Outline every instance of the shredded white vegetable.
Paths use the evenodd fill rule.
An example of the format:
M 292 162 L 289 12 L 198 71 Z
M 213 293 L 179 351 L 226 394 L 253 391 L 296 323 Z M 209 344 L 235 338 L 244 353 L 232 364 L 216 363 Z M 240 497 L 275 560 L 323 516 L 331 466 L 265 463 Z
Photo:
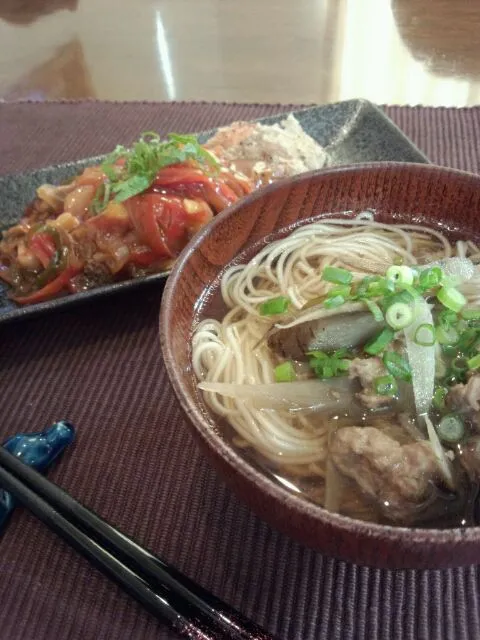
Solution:
M 450 489 L 454 489 L 454 481 L 448 459 L 447 458 L 434 427 L 430 419 L 427 415 L 423 415 L 426 423 L 429 440 L 442 472 L 445 481 Z
M 428 324 L 433 325 L 433 319 L 430 307 L 424 299 L 418 299 L 415 303 L 415 319 L 413 323 L 404 330 L 406 341 L 407 355 L 412 373 L 412 383 L 417 414 L 418 416 L 428 413 L 431 403 L 434 391 L 435 373 L 435 346 L 423 346 L 416 343 L 415 338 L 417 330 L 422 324 Z

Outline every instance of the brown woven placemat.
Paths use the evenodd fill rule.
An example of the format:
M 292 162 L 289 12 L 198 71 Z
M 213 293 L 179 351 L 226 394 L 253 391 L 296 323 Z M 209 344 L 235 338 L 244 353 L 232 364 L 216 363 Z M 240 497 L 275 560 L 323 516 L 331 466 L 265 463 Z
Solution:
M 270 528 L 238 502 L 200 454 L 181 417 L 162 363 L 156 328 L 161 292 L 152 289 L 0 328 L 1 440 L 17 432 L 35 430 L 64 417 L 77 425 L 78 439 L 49 477 L 116 526 L 281 638 L 336 640 L 346 639 L 466 640 L 480 638 L 480 571 L 475 567 L 443 571 L 379 571 L 340 562 L 306 549 Z M 0 543 L 0 640 L 133 640 L 174 638 L 166 629 L 22 509 L 18 509 Z M 0 173 L 8 173 L 110 150 L 118 140 L 133 139 L 141 129 L 200 130 L 241 118 L 252 118 L 288 110 L 288 106 L 259 105 L 115 103 L 0 104 Z M 442 109 L 391 107 L 386 112 L 434 162 L 479 172 L 480 109 Z

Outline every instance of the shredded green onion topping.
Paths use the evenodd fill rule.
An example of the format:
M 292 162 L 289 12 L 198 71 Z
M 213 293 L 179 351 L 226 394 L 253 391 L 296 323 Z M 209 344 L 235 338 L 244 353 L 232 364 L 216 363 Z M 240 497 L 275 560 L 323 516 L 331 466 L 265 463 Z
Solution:
M 218 163 L 214 156 L 202 147 L 195 136 L 187 135 L 169 134 L 166 141 L 162 141 L 158 132 L 144 132 L 139 139 L 130 149 L 120 145 L 106 157 L 101 166 L 102 170 L 108 178 L 109 190 L 108 195 L 103 185 L 99 187 L 94 199 L 94 211 L 98 213 L 106 206 L 111 193 L 115 202 L 122 202 L 145 191 L 153 182 L 158 172 L 167 166 L 193 160 L 209 172 L 218 170 Z M 123 166 L 115 164 L 121 159 L 125 160 Z
M 293 362 L 289 361 L 286 361 L 275 367 L 274 372 L 275 382 L 290 382 L 296 380 L 296 374 Z
M 262 303 L 259 307 L 259 311 L 260 315 L 265 316 L 269 316 L 278 315 L 286 312 L 290 304 L 289 298 L 282 296 L 278 296 Z

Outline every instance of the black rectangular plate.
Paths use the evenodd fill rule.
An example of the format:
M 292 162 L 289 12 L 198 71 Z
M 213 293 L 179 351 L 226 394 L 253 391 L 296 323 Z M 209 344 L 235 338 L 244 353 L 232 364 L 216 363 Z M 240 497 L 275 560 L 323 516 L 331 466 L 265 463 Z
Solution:
M 305 131 L 327 149 L 330 159 L 330 166 L 377 161 L 428 162 L 428 160 L 380 109 L 365 100 L 352 100 L 338 103 L 304 109 L 293 112 Z M 77 161 L 48 167 L 25 173 L 0 177 L 0 228 L 5 229 L 18 221 L 27 205 L 34 199 L 36 187 L 44 183 L 59 183 L 77 174 L 86 167 L 101 160 L 103 156 L 96 156 Z M 57 298 L 41 303 L 25 306 L 17 305 L 7 297 L 8 286 L 0 284 L 0 323 L 32 316 L 124 291 L 131 291 L 157 283 L 161 288 L 168 276 L 168 271 L 132 280 L 101 286 L 88 291 Z M 287 114 L 281 114 L 257 120 L 266 124 L 277 123 L 284 119 Z M 198 135 L 202 143 L 215 132 L 211 130 Z

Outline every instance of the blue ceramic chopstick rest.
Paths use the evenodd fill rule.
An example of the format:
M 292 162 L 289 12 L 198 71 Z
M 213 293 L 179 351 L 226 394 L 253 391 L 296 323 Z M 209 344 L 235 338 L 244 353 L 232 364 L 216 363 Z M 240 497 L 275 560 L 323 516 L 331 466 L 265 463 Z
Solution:
M 35 433 L 18 434 L 7 439 L 3 444 L 4 448 L 30 466 L 40 472 L 46 471 L 51 464 L 75 438 L 75 430 L 72 424 L 67 421 L 59 421 L 43 431 Z M 0 487 L 0 533 L 7 522 L 16 505 L 16 501 L 12 495 Z

